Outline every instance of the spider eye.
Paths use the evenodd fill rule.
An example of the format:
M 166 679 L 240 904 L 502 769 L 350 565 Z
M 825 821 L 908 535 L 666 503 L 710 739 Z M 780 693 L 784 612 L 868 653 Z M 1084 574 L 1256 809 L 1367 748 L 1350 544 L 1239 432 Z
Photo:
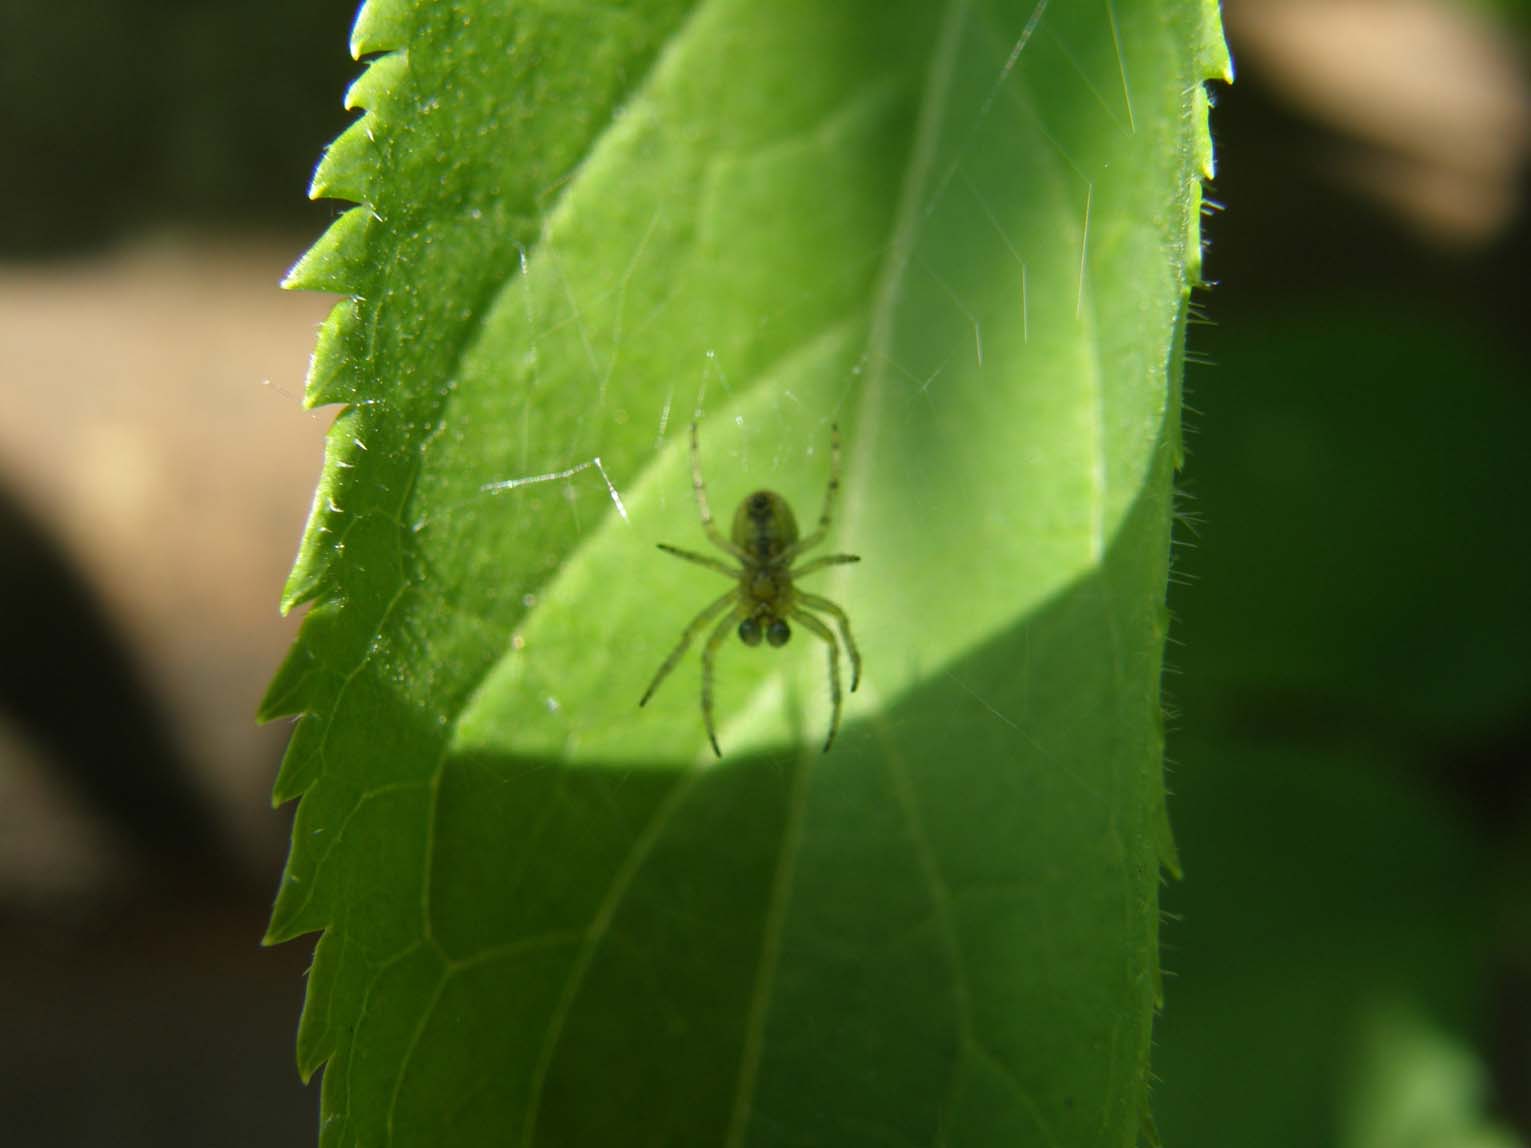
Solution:
M 791 636 L 791 632 L 786 622 L 779 619 L 772 622 L 768 628 L 766 634 L 767 640 L 772 647 L 779 647 L 785 644 Z
M 756 646 L 760 643 L 762 635 L 759 623 L 753 618 L 747 618 L 740 623 L 738 630 L 738 634 L 741 640 L 748 646 Z

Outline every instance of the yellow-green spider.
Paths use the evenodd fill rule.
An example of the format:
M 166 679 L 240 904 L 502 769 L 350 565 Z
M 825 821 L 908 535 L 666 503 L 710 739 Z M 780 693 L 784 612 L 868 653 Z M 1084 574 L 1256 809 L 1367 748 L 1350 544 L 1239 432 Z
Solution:
M 713 697 L 715 657 L 719 648 L 737 622 L 738 637 L 748 646 L 758 646 L 763 638 L 771 647 L 782 647 L 791 637 L 790 618 L 827 644 L 832 718 L 823 749 L 827 752 L 834 740 L 841 717 L 840 650 L 834 633 L 815 611 L 833 618 L 844 640 L 852 670 L 851 692 L 859 685 L 860 657 L 845 612 L 831 600 L 797 589 L 795 579 L 831 566 L 860 562 L 859 556 L 846 554 L 823 555 L 794 568 L 797 558 L 823 543 L 828 534 L 839 485 L 841 451 L 837 426 L 831 428 L 831 468 L 821 516 L 815 531 L 800 540 L 793 511 L 782 496 L 764 489 L 746 496 L 735 511 L 730 538 L 725 538 L 713 521 L 701 471 L 697 423 L 690 426 L 692 480 L 702 525 L 709 541 L 738 561 L 738 568 L 716 558 L 660 543 L 659 549 L 732 578 L 737 584 L 701 611 L 686 628 L 675 648 L 662 664 L 638 705 L 644 706 L 702 630 L 717 620 L 702 650 L 701 704 L 706 731 L 714 753 L 721 757 L 715 730 Z

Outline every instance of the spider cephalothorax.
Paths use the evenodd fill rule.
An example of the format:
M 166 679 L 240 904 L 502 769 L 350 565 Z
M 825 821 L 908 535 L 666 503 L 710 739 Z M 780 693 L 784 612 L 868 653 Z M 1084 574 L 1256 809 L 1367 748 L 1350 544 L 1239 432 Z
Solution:
M 739 561 L 736 567 L 715 558 L 659 543 L 660 549 L 733 578 L 738 584 L 696 615 L 638 703 L 644 705 L 703 628 L 717 620 L 702 652 L 702 708 L 707 733 L 714 752 L 720 756 L 713 714 L 713 670 L 717 650 L 733 627 L 745 645 L 756 646 L 763 640 L 775 648 L 786 644 L 791 637 L 790 618 L 828 644 L 832 718 L 823 750 L 828 751 L 838 729 L 841 707 L 839 644 L 832 630 L 814 611 L 829 615 L 838 624 L 852 666 L 852 693 L 859 684 L 860 658 L 844 611 L 828 599 L 796 589 L 795 579 L 830 566 L 858 562 L 860 557 L 846 554 L 823 555 L 797 567 L 792 565 L 801 554 L 821 544 L 827 536 L 838 489 L 840 452 L 837 428 L 831 427 L 831 473 L 821 517 L 814 532 L 802 540 L 791 508 L 780 495 L 763 489 L 745 497 L 735 512 L 730 538 L 725 538 L 712 519 L 701 471 L 697 425 L 691 424 L 692 479 L 703 528 L 712 543 Z

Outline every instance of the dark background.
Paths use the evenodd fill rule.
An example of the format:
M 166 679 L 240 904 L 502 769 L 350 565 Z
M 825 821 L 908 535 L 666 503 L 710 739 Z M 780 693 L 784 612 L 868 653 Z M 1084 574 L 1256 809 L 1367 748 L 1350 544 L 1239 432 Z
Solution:
M 1429 144 L 1356 126 L 1313 58 L 1296 71 L 1279 50 L 1278 0 L 1245 0 L 1228 11 L 1241 82 L 1218 93 L 1208 273 L 1219 285 L 1198 295 L 1187 384 L 1189 437 L 1173 600 L 1171 806 L 1187 876 L 1165 890 L 1167 998 L 1155 1052 L 1157 1123 L 1171 1147 L 1513 1143 L 1531 1130 L 1531 616 L 1531 540 L 1525 516 L 1531 364 L 1524 290 L 1531 243 L 1519 176 L 1527 146 L 1524 68 L 1512 67 L 1499 161 L 1443 174 Z M 14 1145 L 313 1143 L 317 1097 L 291 1068 L 307 944 L 258 949 L 288 826 L 265 802 L 286 730 L 255 730 L 248 717 L 293 632 L 274 609 L 318 469 L 325 416 L 297 410 L 304 363 L 327 300 L 278 294 L 276 279 L 336 212 L 302 197 L 317 154 L 348 120 L 339 99 L 358 69 L 345 53 L 352 0 L 52 4 L 7 0 L 0 12 L 0 155 L 14 157 L 0 194 L 0 786 L 0 1126 Z M 1409 122 L 1409 75 L 1472 91 L 1486 83 L 1481 63 L 1399 54 L 1399 121 Z M 1394 22 L 1421 4 L 1359 4 L 1370 52 L 1387 53 Z M 1520 60 L 1525 25 L 1468 22 Z M 1435 210 L 1401 188 L 1444 186 Z
M 292 1053 L 311 945 L 259 948 L 285 849 L 290 810 L 272 813 L 268 796 L 288 727 L 256 728 L 252 715 L 295 629 L 275 608 L 318 475 L 329 412 L 302 413 L 298 399 L 315 328 L 331 301 L 277 290 L 283 272 L 338 212 L 304 197 L 319 152 L 350 121 L 341 97 L 359 70 L 346 49 L 355 0 L 92 0 L 89 4 L 2 0 L 0 13 L 0 395 L 0 837 L 0 1142 L 20 1148 L 91 1145 L 303 1145 L 317 1142 L 318 1089 L 299 1082 Z

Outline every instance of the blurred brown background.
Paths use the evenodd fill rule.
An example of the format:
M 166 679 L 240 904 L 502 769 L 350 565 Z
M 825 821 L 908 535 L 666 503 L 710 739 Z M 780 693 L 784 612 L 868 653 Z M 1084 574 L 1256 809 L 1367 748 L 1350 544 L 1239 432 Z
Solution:
M 275 286 L 337 209 L 302 198 L 321 148 L 347 121 L 339 99 L 358 69 L 345 53 L 353 0 L 99 0 L 90 7 L 7 0 L 0 6 L 0 1140 L 9 1145 L 311 1144 L 318 1102 L 292 1069 L 306 944 L 259 949 L 291 812 L 268 804 L 286 727 L 257 728 L 253 712 L 296 627 L 275 606 L 311 497 L 329 412 L 304 413 L 298 396 L 316 325 L 330 299 L 281 293 Z M 1222 285 L 1198 302 L 1222 327 L 1191 347 L 1221 361 L 1258 359 L 1271 315 L 1329 315 L 1319 359 L 1357 381 L 1347 357 L 1389 346 L 1421 317 L 1495 346 L 1496 411 L 1525 411 L 1527 237 L 1523 176 L 1531 136 L 1523 10 L 1420 0 L 1240 0 L 1225 7 L 1239 84 L 1218 94 L 1210 272 Z M 1420 768 L 1503 870 L 1530 823 L 1526 674 L 1494 659 L 1530 636 L 1523 612 L 1440 627 L 1484 637 L 1481 676 L 1469 678 L 1476 703 L 1440 723 L 1433 764 Z M 1484 986 L 1467 1013 L 1485 1050 L 1484 1104 L 1506 1126 L 1531 1127 L 1531 961 L 1502 936 Z M 1219 668 L 1219 602 L 1251 603 L 1237 563 L 1181 566 L 1215 583 L 1175 594 L 1191 643 L 1176 685 L 1182 726 L 1206 730 L 1196 711 L 1228 712 Z M 1187 1114 L 1208 1100 L 1195 1043 L 1177 1044 L 1171 983 L 1160 1125 L 1168 1144 L 1219 1141 Z M 1261 518 L 1214 451 L 1194 443 L 1187 487 L 1207 497 L 1204 531 L 1225 540 Z M 1192 370 L 1193 422 L 1218 437 L 1260 398 L 1228 367 Z M 1282 738 L 1344 723 L 1308 696 L 1255 710 Z M 1167 929 L 1170 971 L 1198 967 L 1198 925 L 1216 925 L 1215 907 Z M 1501 448 L 1454 422 L 1443 473 L 1465 473 Z M 1498 580 L 1531 576 L 1524 543 L 1490 539 Z M 1182 849 L 1194 857 L 1194 765 L 1180 776 Z M 1523 534 L 1526 486 L 1501 491 Z M 1365 557 L 1331 576 L 1365 586 Z
M 253 710 L 297 626 L 275 609 L 320 467 L 326 412 L 304 413 L 298 400 L 315 329 L 330 301 L 278 290 L 282 273 L 336 212 L 303 197 L 320 148 L 349 120 L 339 101 L 357 68 L 345 52 L 353 0 L 200 3 L 105 0 L 82 6 L 10 0 L 0 5 L 0 216 L 0 757 L 0 1142 L 13 1146 L 315 1143 L 317 1093 L 298 1082 L 291 1052 L 308 957 L 304 946 L 258 947 L 285 847 L 289 812 L 272 813 L 268 794 L 287 728 L 255 726 Z

